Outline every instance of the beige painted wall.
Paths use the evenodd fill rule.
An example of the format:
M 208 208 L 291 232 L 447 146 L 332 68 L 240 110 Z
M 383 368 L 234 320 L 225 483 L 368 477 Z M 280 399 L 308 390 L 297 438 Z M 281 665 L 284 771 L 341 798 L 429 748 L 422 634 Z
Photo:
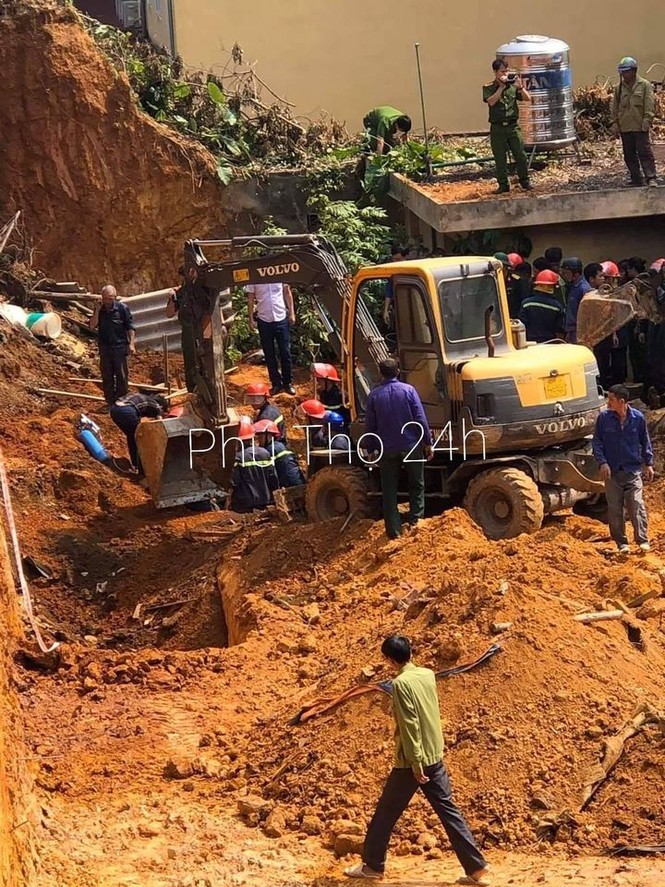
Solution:
M 519 0 L 507 4 L 493 0 L 426 0 L 284 0 L 173 0 L 177 51 L 190 66 L 223 70 L 234 42 L 241 44 L 246 58 L 273 90 L 295 104 L 298 115 L 314 116 L 322 109 L 347 122 L 349 129 L 360 130 L 365 112 L 379 104 L 392 104 L 410 114 L 419 129 L 421 120 L 413 42 L 421 43 L 429 124 L 450 132 L 483 129 L 487 113 L 480 99 L 480 85 L 492 77 L 489 68 L 497 47 L 519 33 L 542 33 L 563 39 L 571 45 L 575 83 L 592 83 L 597 76 L 615 73 L 618 59 L 625 54 L 635 54 L 644 70 L 655 61 L 665 62 L 662 22 L 662 0 L 637 0 L 627 6 L 623 0 Z M 162 21 L 152 34 L 155 42 L 167 43 Z

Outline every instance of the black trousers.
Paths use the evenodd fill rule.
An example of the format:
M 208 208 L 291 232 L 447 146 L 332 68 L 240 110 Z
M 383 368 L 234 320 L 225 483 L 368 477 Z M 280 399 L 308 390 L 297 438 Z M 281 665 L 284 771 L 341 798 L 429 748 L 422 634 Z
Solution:
M 288 319 L 274 322 L 266 322 L 258 318 L 257 322 L 261 346 L 264 353 L 272 387 L 275 389 L 289 386 L 292 382 L 292 362 L 290 348 L 290 332 Z M 278 365 L 275 343 L 279 352 L 281 371 Z
M 450 781 L 447 769 L 442 761 L 423 769 L 430 781 L 420 786 L 410 769 L 394 768 L 389 775 L 366 835 L 363 853 L 363 862 L 374 871 L 383 872 L 390 836 L 397 822 L 418 789 L 421 790 L 440 819 L 454 851 L 467 875 L 473 874 L 486 866 L 486 861 L 477 846 L 461 813 L 453 801 Z
M 135 407 L 130 404 L 125 405 L 113 405 L 110 410 L 110 416 L 113 421 L 126 436 L 130 462 L 142 474 L 143 470 L 138 453 L 135 437 L 136 430 L 140 423 L 140 417 Z
M 651 144 L 649 132 L 633 131 L 621 133 L 624 159 L 633 182 L 642 182 L 642 170 L 647 181 L 656 178 L 656 171 L 655 160 Z
M 616 348 L 612 347 L 612 338 L 611 336 L 596 345 L 593 350 L 599 367 L 600 380 L 603 390 L 607 391 L 612 385 L 625 383 L 628 374 L 627 359 L 627 347 Z
M 116 400 L 126 396 L 128 392 L 128 376 L 127 353 L 124 348 L 119 348 L 100 346 L 99 350 L 100 358 L 100 367 L 102 379 L 104 397 L 108 405 L 112 406 Z

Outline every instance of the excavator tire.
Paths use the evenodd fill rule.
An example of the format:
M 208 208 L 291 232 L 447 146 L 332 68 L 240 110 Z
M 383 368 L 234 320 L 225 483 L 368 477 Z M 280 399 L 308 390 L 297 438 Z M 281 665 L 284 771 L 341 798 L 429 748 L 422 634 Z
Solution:
M 306 484 L 306 509 L 310 522 L 317 523 L 347 516 L 355 512 L 358 519 L 373 516 L 373 505 L 368 493 L 368 481 L 366 473 L 360 468 L 351 466 L 339 467 L 330 466 L 320 469 Z
M 468 486 L 464 500 L 464 507 L 474 522 L 482 528 L 487 537 L 494 540 L 514 537 L 524 533 L 530 534 L 536 532 L 541 527 L 544 515 L 544 504 L 536 483 L 528 474 L 518 468 L 495 468 L 484 471 L 472 479 Z

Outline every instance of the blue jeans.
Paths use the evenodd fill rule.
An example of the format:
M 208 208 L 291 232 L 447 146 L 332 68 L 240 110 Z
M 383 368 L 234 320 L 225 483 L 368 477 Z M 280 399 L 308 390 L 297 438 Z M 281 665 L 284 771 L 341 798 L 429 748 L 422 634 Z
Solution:
M 272 322 L 263 321 L 259 318 L 257 322 L 260 341 L 265 357 L 271 383 L 273 389 L 287 387 L 292 384 L 292 365 L 290 349 L 290 336 L 288 319 Z M 275 344 L 277 345 L 281 367 L 281 373 L 278 365 Z

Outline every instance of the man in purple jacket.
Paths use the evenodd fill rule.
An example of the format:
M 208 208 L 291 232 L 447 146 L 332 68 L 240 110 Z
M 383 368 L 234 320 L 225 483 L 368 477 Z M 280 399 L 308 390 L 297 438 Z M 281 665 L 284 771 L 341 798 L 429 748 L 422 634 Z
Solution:
M 382 380 L 370 393 L 366 408 L 365 433 L 377 436 L 383 444 L 383 454 L 379 465 L 382 490 L 384 523 L 388 537 L 394 539 L 401 535 L 402 528 L 398 505 L 399 478 L 402 464 L 406 470 L 408 484 L 410 508 L 407 518 L 408 525 L 414 526 L 424 515 L 425 501 L 424 464 L 432 458 L 431 433 L 421 400 L 414 387 L 398 380 L 399 366 L 395 359 L 385 359 L 378 365 Z

